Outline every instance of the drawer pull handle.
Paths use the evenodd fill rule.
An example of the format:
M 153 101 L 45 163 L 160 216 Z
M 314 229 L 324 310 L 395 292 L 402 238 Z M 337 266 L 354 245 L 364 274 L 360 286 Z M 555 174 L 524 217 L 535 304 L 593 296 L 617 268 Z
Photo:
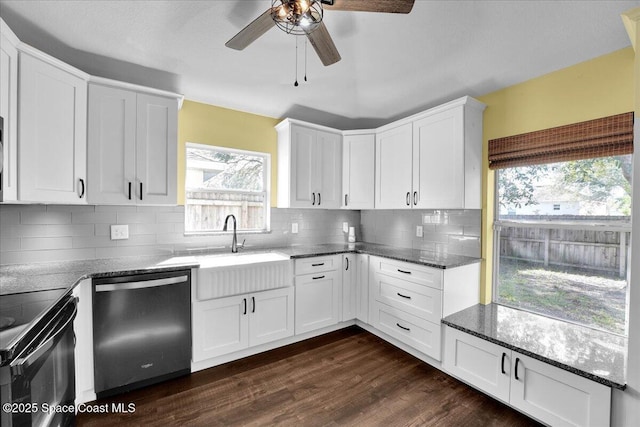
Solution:
M 411 299 L 411 296 L 404 295 L 400 293 L 397 293 L 397 295 L 403 298 L 407 299 Z
M 405 274 L 412 274 L 412 272 L 411 271 L 407 271 L 399 269 L 396 270 L 399 272 Z
M 323 266 L 325 264 L 323 263 L 315 263 L 317 264 L 312 264 L 312 268 L 313 267 Z
M 507 354 L 503 352 L 502 354 L 501 365 L 501 370 L 502 374 L 506 374 L 504 366 L 506 355 Z
M 325 275 L 323 275 L 321 276 L 314 277 L 311 279 L 316 280 L 325 278 Z
M 518 367 L 520 360 L 519 358 L 516 358 L 515 369 L 515 379 L 517 380 L 521 379 L 518 376 Z
M 410 328 L 405 327 L 401 325 L 398 323 L 396 323 L 397 326 L 402 329 L 406 331 L 410 331 Z

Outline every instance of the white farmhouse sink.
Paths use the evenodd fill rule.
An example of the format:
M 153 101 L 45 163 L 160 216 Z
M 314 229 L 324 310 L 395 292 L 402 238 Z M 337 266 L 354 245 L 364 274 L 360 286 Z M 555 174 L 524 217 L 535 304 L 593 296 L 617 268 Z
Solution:
M 231 254 L 198 256 L 197 260 L 200 265 L 197 274 L 195 297 L 199 300 L 204 300 L 286 287 L 293 285 L 292 262 L 289 256 L 276 252 L 254 252 Z
M 252 264 L 289 260 L 290 256 L 275 252 L 260 252 L 258 253 L 242 253 L 219 255 L 214 255 L 202 256 L 196 257 L 199 263 L 201 268 L 212 268 Z

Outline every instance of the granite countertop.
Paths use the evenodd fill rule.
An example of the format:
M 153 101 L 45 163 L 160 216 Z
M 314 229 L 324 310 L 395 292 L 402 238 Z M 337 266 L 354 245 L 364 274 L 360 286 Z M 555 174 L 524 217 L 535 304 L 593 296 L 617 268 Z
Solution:
M 361 242 L 348 244 L 326 244 L 293 246 L 285 248 L 280 248 L 274 249 L 279 252 L 287 254 L 294 258 L 300 258 L 345 253 L 358 253 L 371 255 L 443 269 L 454 268 L 482 261 L 478 258 L 408 248 L 400 248 L 386 245 Z
M 451 327 L 481 338 L 608 386 L 621 389 L 626 388 L 625 369 L 627 338 L 516 309 L 494 304 L 473 306 L 444 318 L 441 322 Z
M 29 264 L 0 266 L 0 295 L 43 290 L 72 288 L 83 279 L 126 274 L 136 274 L 154 271 L 172 271 L 178 269 L 199 267 L 198 257 L 209 255 L 230 255 L 229 249 L 212 251 L 192 251 L 164 256 L 126 257 L 121 258 Z M 357 243 L 353 244 L 332 244 L 306 245 L 249 250 L 240 253 L 261 252 L 279 252 L 294 258 L 300 258 L 345 253 L 361 253 L 373 255 L 445 269 L 480 262 L 478 258 L 401 248 L 369 243 Z

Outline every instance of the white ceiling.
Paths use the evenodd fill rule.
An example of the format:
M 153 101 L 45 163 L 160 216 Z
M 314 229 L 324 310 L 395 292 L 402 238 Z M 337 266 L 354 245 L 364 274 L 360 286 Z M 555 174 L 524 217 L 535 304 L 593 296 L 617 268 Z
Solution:
M 157 1 L 72 1 L 0 0 L 0 15 L 21 40 L 92 74 L 179 92 L 188 99 L 274 117 L 292 117 L 341 128 L 373 127 L 463 95 L 477 96 L 626 47 L 630 44 L 619 14 L 640 5 L 640 1 L 431 1 L 417 0 L 412 12 L 407 15 L 357 12 L 325 11 L 325 23 L 342 57 L 342 61 L 328 67 L 323 67 L 309 44 L 307 62 L 308 83 L 303 83 L 305 38 L 299 38 L 298 79 L 301 85 L 295 88 L 295 37 L 274 28 L 243 51 L 237 51 L 224 47 L 225 42 L 271 5 L 271 0 Z

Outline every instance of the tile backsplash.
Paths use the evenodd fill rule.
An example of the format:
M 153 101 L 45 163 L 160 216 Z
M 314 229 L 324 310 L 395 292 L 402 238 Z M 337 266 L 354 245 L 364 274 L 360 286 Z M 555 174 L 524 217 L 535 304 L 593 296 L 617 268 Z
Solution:
M 0 265 L 43 262 L 107 258 L 127 256 L 170 254 L 191 249 L 222 248 L 231 244 L 231 235 L 184 235 L 184 207 L 86 206 L 54 205 L 0 205 Z M 346 242 L 347 236 L 342 230 L 343 221 L 358 228 L 361 213 L 355 211 L 292 209 L 271 208 L 271 233 L 238 234 L 238 243 L 246 239 L 245 246 L 249 249 L 284 246 L 299 244 L 336 243 Z M 110 227 L 114 224 L 129 224 L 129 240 L 110 240 Z M 296 235 L 291 233 L 292 222 L 298 223 L 299 231 Z
M 360 228 L 361 240 L 372 243 L 379 243 L 402 247 L 476 257 L 481 257 L 481 210 L 367 210 L 361 212 Z M 416 237 L 416 226 L 423 226 L 423 237 Z
M 43 262 L 107 258 L 127 256 L 169 254 L 188 250 L 207 249 L 220 249 L 231 244 L 231 235 L 184 235 L 184 207 L 33 205 L 7 205 L 0 205 L 0 265 Z M 342 230 L 344 221 L 355 227 L 357 240 L 432 251 L 479 257 L 481 210 L 371 210 L 361 211 L 294 209 L 271 208 L 271 233 L 238 234 L 238 242 L 245 240 L 246 249 L 255 249 L 303 244 L 336 243 L 346 242 L 347 235 Z M 129 224 L 129 240 L 110 240 L 110 227 L 114 224 Z M 416 228 L 420 224 L 423 228 L 423 237 L 416 237 Z M 298 234 L 291 233 L 291 225 L 298 222 Z

